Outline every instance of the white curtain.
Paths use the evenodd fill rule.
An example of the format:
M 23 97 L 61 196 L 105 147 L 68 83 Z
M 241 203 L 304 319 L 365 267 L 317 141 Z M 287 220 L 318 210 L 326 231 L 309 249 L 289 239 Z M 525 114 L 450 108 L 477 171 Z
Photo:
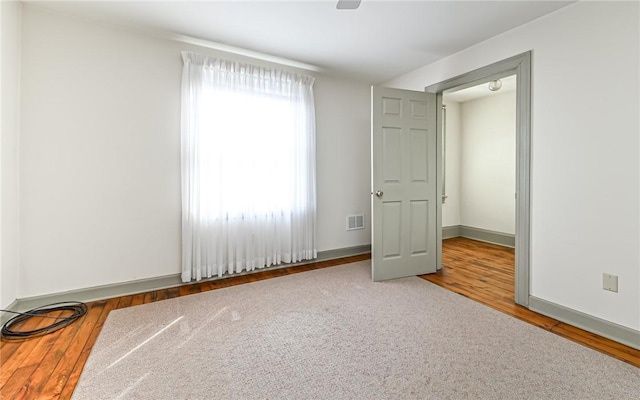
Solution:
M 316 197 L 315 174 L 315 119 L 312 77 L 223 60 L 188 52 L 183 52 L 181 152 L 182 172 L 182 282 L 259 268 L 283 262 L 294 262 L 317 257 L 315 238 Z

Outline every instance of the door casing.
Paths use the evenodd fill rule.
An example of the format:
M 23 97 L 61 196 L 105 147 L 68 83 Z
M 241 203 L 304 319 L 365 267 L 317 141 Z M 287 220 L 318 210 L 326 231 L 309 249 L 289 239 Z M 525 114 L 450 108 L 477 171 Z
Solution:
M 531 241 L 530 226 L 531 222 L 530 201 L 531 140 L 531 51 L 529 51 L 435 84 L 425 87 L 425 92 L 436 93 L 438 111 L 442 106 L 443 92 L 450 89 L 462 89 L 482 83 L 512 75 L 516 75 L 517 86 L 516 91 L 516 215 L 515 260 L 515 302 L 525 307 L 529 307 L 530 287 L 530 245 Z M 436 214 L 437 224 L 437 263 L 439 269 L 442 265 L 442 202 L 438 202 Z M 439 150 L 437 164 L 437 175 L 441 180 L 442 174 L 442 154 Z M 441 133 L 443 120 L 438 112 L 437 123 L 437 131 Z M 442 150 L 442 135 L 437 135 L 438 139 L 437 148 Z M 440 199 L 442 195 L 441 185 L 437 185 L 437 198 Z

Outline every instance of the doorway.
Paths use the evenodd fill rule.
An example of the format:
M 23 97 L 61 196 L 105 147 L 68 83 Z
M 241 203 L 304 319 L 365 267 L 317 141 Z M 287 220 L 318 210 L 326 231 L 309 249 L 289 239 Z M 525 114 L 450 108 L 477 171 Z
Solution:
M 516 80 L 514 75 L 461 90 L 452 89 L 443 93 L 442 119 L 443 123 L 443 164 L 442 197 L 443 263 L 441 274 L 442 279 L 453 282 L 471 292 L 477 291 L 490 298 L 495 296 L 495 301 L 514 302 L 515 196 L 515 138 Z
M 442 222 L 444 239 L 460 236 L 510 247 L 515 247 L 515 138 L 516 80 L 514 75 L 461 90 L 453 89 L 444 93 L 442 110 L 443 128 L 442 133 L 443 139 Z
M 452 89 L 462 89 L 514 75 L 516 82 L 516 130 L 515 225 L 515 302 L 528 308 L 530 289 L 530 140 L 531 102 L 530 98 L 531 88 L 531 53 L 527 52 L 436 84 L 425 88 L 426 91 L 437 95 L 438 108 L 442 108 L 443 102 L 443 93 Z M 437 218 L 438 232 L 438 266 L 442 266 L 442 202 L 438 202 Z M 442 179 L 444 171 L 443 166 L 443 154 L 439 151 L 438 169 L 438 176 Z M 443 121 L 440 115 L 437 129 L 441 133 Z M 438 196 L 443 197 L 442 185 L 438 185 Z M 443 148 L 442 136 L 439 136 L 438 148 Z

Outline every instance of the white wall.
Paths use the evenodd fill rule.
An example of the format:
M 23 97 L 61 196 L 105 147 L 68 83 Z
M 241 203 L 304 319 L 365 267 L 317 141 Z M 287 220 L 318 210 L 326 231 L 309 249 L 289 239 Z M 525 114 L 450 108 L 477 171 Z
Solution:
M 637 2 L 579 2 L 389 82 L 387 86 L 419 90 L 427 86 L 532 49 L 532 150 L 531 203 L 532 211 L 531 242 L 531 294 L 539 298 L 640 331 L 640 125 L 638 117 L 640 106 L 640 51 L 639 6 Z M 602 272 L 619 275 L 619 293 L 602 291 Z
M 460 174 L 460 215 L 461 225 L 489 230 L 509 234 L 515 234 L 515 134 L 516 126 L 515 109 L 516 102 L 515 91 L 510 91 L 461 103 L 462 109 L 461 161 Z
M 461 225 L 460 212 L 460 207 L 461 195 L 460 191 L 461 165 L 461 131 L 462 127 L 461 122 L 461 103 L 453 101 L 448 101 L 445 96 L 442 103 L 446 106 L 446 141 L 445 145 L 446 155 L 445 160 L 446 164 L 445 171 L 445 193 L 447 197 L 442 206 L 442 226 L 445 227 Z
M 317 82 L 315 87 L 317 127 L 317 157 L 318 249 L 323 250 L 351 247 L 371 243 L 371 220 L 370 135 L 370 88 L 368 84 L 356 83 L 338 79 L 329 79 L 325 77 Z M 365 229 L 361 230 L 346 231 L 346 215 L 364 214 L 365 218 Z
M 1 23 L 0 42 L 1 53 L 0 58 L 0 134 L 0 251 L 0 308 L 5 308 L 18 297 L 18 264 L 19 260 L 18 245 L 19 226 L 18 219 L 18 145 L 20 102 L 20 3 L 4 1 L 0 3 L 0 19 Z
M 21 212 L 22 220 L 19 298 L 180 273 L 180 111 L 181 51 L 188 50 L 261 64 L 265 63 L 194 46 L 146 36 L 127 30 L 64 17 L 26 6 L 23 13 L 22 50 Z M 318 251 L 370 243 L 370 229 L 347 233 L 344 223 L 347 213 L 363 212 L 369 218 L 369 85 L 344 81 L 316 74 L 317 135 Z

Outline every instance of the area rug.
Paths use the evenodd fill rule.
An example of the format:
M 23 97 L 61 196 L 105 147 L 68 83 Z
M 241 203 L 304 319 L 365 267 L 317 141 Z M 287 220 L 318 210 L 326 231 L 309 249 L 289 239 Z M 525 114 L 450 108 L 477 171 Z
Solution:
M 640 392 L 640 369 L 508 316 L 416 277 L 373 283 L 370 277 L 370 261 L 363 261 L 112 311 L 90 355 L 73 396 L 75 400 L 122 399 L 517 399 L 638 399 Z

